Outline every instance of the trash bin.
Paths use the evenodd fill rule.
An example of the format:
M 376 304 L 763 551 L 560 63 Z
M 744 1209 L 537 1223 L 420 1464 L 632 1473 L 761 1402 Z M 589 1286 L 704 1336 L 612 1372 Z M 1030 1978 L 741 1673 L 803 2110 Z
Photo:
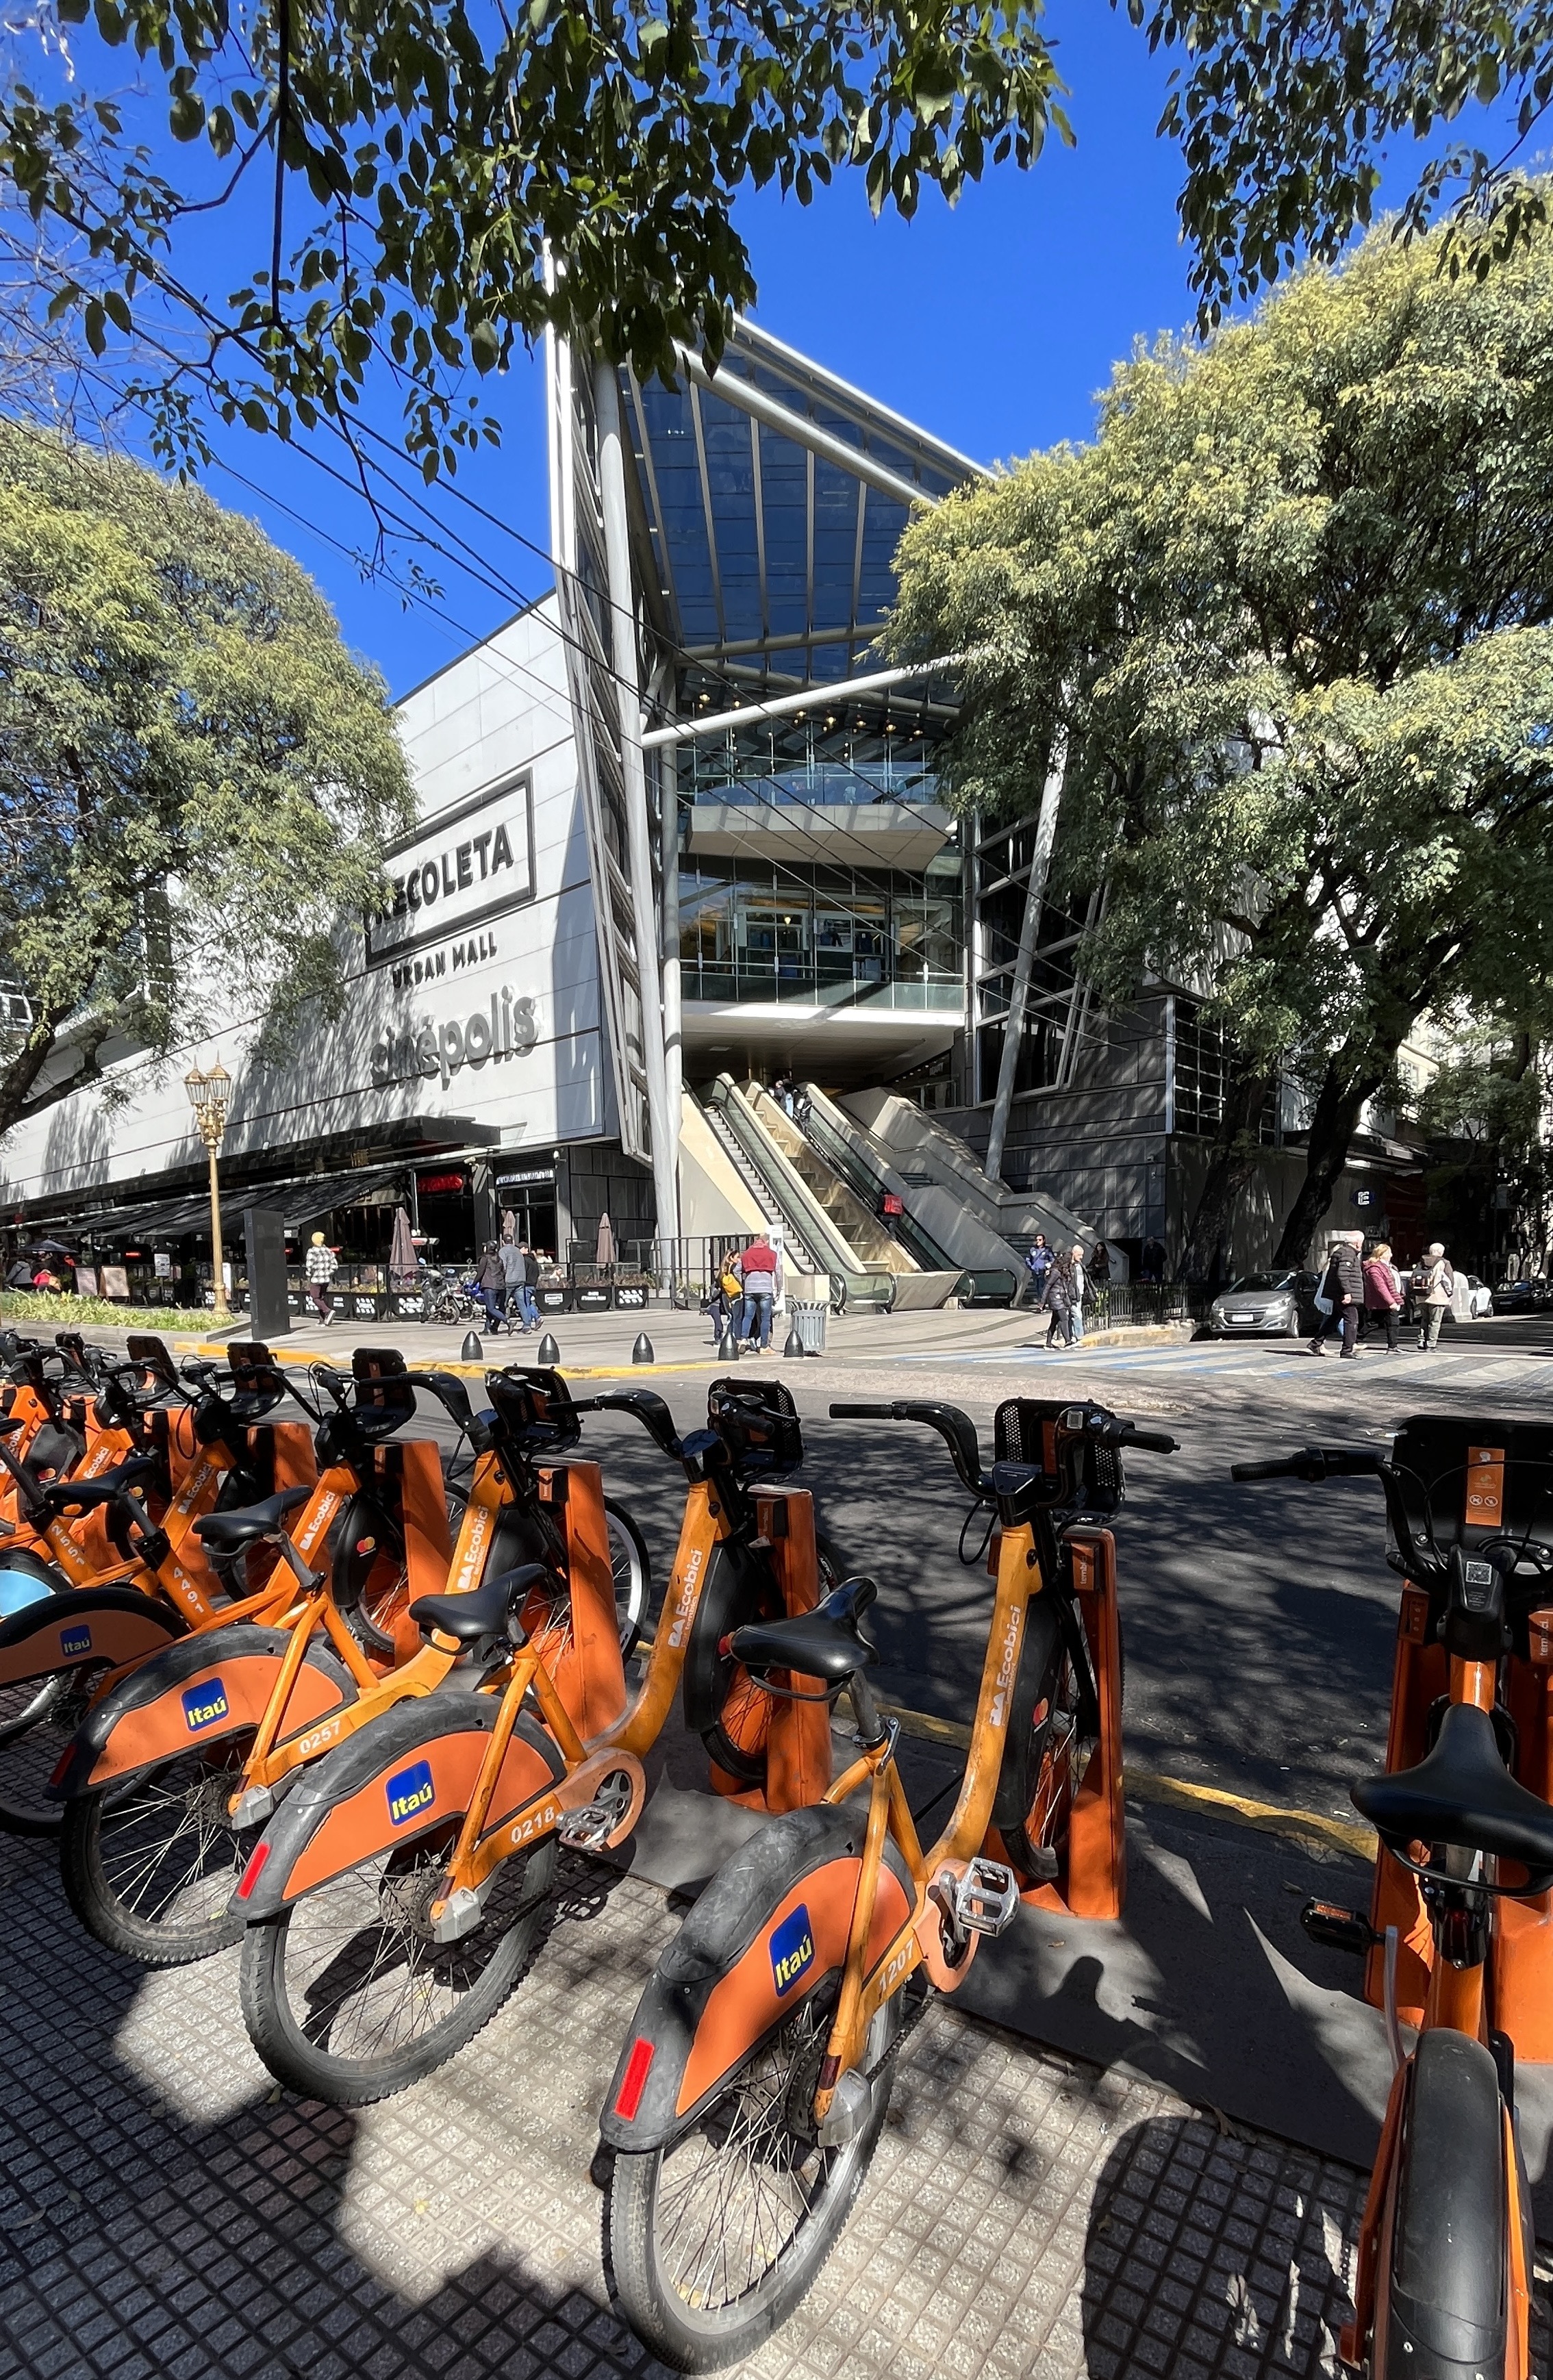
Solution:
M 790 1300 L 790 1315 L 805 1354 L 819 1356 L 825 1350 L 828 1306 L 824 1302 Z

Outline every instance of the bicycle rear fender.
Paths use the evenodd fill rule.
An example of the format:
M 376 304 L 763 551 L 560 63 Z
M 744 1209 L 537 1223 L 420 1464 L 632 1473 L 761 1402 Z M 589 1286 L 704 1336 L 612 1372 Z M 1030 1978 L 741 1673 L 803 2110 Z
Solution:
M 187 1633 L 187 1623 L 172 1607 L 129 1587 L 88 1587 L 46 1594 L 0 1622 L 0 1686 L 90 1665 L 107 1663 L 115 1668 L 144 1658 Z
M 240 1621 L 188 1635 L 144 1662 L 103 1697 L 77 1733 L 48 1790 L 51 1800 L 67 1800 L 155 1766 L 197 1744 L 202 1745 L 261 1725 L 292 1638 L 287 1631 Z M 285 1740 L 357 1699 L 357 1684 L 327 1645 L 309 1645 L 287 1702 Z
M 501 1704 L 500 1695 L 459 1694 L 415 1697 L 394 1705 L 305 1772 L 269 1823 L 239 1881 L 233 1906 L 252 1923 L 273 1917 L 300 1896 L 334 1876 L 464 1816 Z M 535 1839 L 552 1830 L 560 1808 L 543 1825 L 546 1789 L 564 1775 L 564 1761 L 546 1731 L 523 1712 L 519 1717 L 492 1795 L 488 1824 L 497 1826 L 532 1800 L 540 1800 Z
M 843 1964 L 861 1867 L 867 1803 L 855 1807 L 813 1806 L 783 1815 L 761 1829 L 719 1872 L 661 1958 L 638 2005 L 600 2124 L 606 2145 L 632 2153 L 661 2147 L 686 2130 L 726 2077 L 823 1977 Z M 893 1842 L 887 1839 L 865 1970 L 875 1964 L 912 1912 L 914 1895 L 907 1868 Z
M 1405 2373 L 1428 2380 L 1475 2380 L 1475 2375 L 1504 2374 L 1511 2313 L 1510 2238 L 1512 2194 L 1506 2173 L 1507 2128 L 1496 2061 L 1481 2042 L 1443 2027 L 1421 2034 L 1413 2063 L 1397 2170 L 1389 2246 L 1389 2269 L 1377 2293 L 1371 2368 L 1379 2380 L 1396 2380 Z

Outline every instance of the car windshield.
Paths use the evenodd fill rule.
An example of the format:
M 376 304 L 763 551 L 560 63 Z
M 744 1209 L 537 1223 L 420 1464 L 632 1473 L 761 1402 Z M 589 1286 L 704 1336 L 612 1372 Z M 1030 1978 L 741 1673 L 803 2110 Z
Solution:
M 1294 1275 L 1291 1272 L 1257 1272 L 1240 1277 L 1224 1294 L 1230 1296 L 1250 1293 L 1262 1293 L 1290 1289 L 1293 1284 Z

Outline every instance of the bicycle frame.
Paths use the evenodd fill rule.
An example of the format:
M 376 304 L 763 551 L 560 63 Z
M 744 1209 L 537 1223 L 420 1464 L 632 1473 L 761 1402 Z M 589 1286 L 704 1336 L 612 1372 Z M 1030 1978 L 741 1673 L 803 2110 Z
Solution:
M 1416 2048 L 1400 2062 L 1393 2078 L 1361 2227 L 1353 2295 L 1354 2317 L 1339 2337 L 1339 2359 L 1353 2367 L 1361 2364 L 1369 2340 L 1372 2371 L 1387 2371 L 1389 2292 L 1379 2287 L 1380 2276 L 1389 2270 L 1403 2162 L 1406 2114 L 1417 2054 Z M 1462 1968 L 1444 1956 L 1433 1957 L 1419 2022 L 1420 2035 L 1443 2030 L 1461 2034 L 1489 2048 L 1495 1992 L 1494 1958 L 1499 1925 L 1515 1904 L 1498 1900 L 1486 1960 Z M 1501 2105 L 1509 2266 L 1510 2334 L 1506 2380 L 1525 2380 L 1531 2370 L 1530 2327 L 1532 2279 L 1523 2247 L 1529 2228 L 1521 2198 L 1521 2173 L 1510 2108 Z M 1450 1656 L 1449 1660 L 1450 1702 L 1470 1705 L 1492 1716 L 1496 1700 L 1496 1665 Z M 1399 1876 L 1408 1874 L 1392 1861 Z

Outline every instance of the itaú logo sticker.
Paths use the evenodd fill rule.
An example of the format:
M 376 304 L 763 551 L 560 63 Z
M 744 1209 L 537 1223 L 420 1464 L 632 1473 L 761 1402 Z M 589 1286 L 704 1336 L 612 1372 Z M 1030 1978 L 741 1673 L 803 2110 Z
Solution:
M 393 1826 L 402 1826 L 431 1806 L 434 1799 L 434 1785 L 429 1761 L 422 1759 L 389 1779 L 386 1789 L 389 1814 Z
M 91 1648 L 91 1635 L 90 1626 L 85 1623 L 61 1629 L 59 1641 L 61 1656 L 66 1658 L 78 1658 L 90 1652 Z
M 812 1931 L 807 1905 L 800 1904 L 771 1935 L 770 1945 L 773 1978 L 779 1998 L 785 1996 L 812 1964 L 815 1957 Z
M 212 1725 L 228 1715 L 229 1704 L 223 1682 L 218 1678 L 196 1684 L 182 1692 L 181 1701 L 187 1727 L 194 1733 Z

